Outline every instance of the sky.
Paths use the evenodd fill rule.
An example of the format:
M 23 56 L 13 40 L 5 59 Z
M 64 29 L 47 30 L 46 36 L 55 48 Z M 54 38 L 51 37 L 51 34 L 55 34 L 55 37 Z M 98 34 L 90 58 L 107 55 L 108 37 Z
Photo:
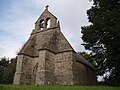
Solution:
M 88 21 L 86 11 L 92 6 L 92 2 L 89 2 L 89 0 L 0 0 L 0 58 L 5 56 L 6 57 L 12 58 L 16 56 L 18 52 L 23 45 L 28 39 L 29 38 L 32 31 L 35 27 L 35 24 L 34 24 L 44 10 L 46 5 L 49 5 L 49 11 L 53 13 L 58 19 L 60 21 L 61 29 L 62 32 L 67 39 L 73 47 L 75 51 L 79 52 L 85 50 L 83 46 L 81 44 L 83 43 L 81 37 L 82 36 L 81 31 L 81 26 L 86 26 L 90 24 Z

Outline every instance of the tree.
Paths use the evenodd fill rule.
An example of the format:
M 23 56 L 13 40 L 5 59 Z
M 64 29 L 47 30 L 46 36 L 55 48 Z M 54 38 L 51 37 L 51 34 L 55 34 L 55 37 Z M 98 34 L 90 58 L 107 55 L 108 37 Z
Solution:
M 0 83 L 5 84 L 11 84 L 13 81 L 15 71 L 16 67 L 16 58 L 14 58 L 10 59 L 10 60 L 4 57 L 4 59 L 3 57 L 0 61 Z
M 120 48 L 120 0 L 92 0 L 93 2 L 93 6 L 87 12 L 88 18 L 91 23 L 89 26 L 85 26 L 81 27 L 83 36 L 82 35 L 83 44 L 86 50 L 90 50 L 92 54 L 92 58 L 93 56 L 96 60 L 98 66 L 98 70 L 97 75 L 99 75 L 104 76 L 105 80 L 104 78 L 105 82 L 106 82 L 112 85 L 120 84 Z

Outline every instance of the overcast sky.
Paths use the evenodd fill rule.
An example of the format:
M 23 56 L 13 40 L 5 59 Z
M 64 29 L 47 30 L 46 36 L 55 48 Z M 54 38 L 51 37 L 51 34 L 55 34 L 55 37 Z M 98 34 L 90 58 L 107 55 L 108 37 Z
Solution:
M 67 39 L 76 51 L 84 51 L 84 47 L 80 44 L 82 43 L 81 36 L 81 26 L 89 25 L 87 18 L 86 11 L 91 7 L 92 3 L 93 2 L 89 2 L 89 0 L 0 0 L 0 58 L 4 56 L 9 57 L 15 57 L 17 52 L 27 40 L 29 38 L 30 34 L 34 28 L 34 24 L 35 22 L 43 11 L 44 11 L 46 5 L 49 5 L 49 11 L 51 12 L 59 19 L 61 27 L 61 30 Z

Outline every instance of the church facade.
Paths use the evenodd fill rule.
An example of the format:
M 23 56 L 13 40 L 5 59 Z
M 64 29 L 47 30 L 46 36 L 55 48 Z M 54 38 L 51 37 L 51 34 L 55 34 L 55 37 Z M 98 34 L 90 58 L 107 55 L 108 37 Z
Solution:
M 39 85 L 94 85 L 96 82 L 96 73 L 95 68 L 80 55 L 76 53 L 72 47 L 62 33 L 60 29 L 59 21 L 57 19 L 52 13 L 48 11 L 48 7 L 46 7 L 46 8 L 39 18 L 38 19 L 35 24 L 35 28 L 32 32 L 30 37 L 23 47 L 22 48 L 18 55 L 17 62 L 16 72 L 15 72 L 13 84 L 19 85 L 20 84 Z

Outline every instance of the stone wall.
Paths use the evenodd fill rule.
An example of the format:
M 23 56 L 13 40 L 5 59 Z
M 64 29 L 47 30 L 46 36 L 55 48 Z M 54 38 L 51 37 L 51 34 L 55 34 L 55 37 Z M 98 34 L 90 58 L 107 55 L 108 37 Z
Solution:
M 14 84 L 31 84 L 32 82 L 32 61 L 33 61 L 31 57 L 24 55 L 19 55 L 17 61 L 17 66 L 16 70 L 17 72 L 15 74 L 14 80 Z
M 73 63 L 72 52 L 61 52 L 63 53 L 56 54 L 55 59 L 55 71 L 54 69 L 55 77 L 55 83 L 59 85 L 72 85 L 73 83 L 73 74 L 72 67 Z
M 73 70 L 72 72 L 73 59 L 72 54 L 73 54 L 72 50 L 71 52 L 67 52 L 56 54 L 48 50 L 43 50 L 39 51 L 39 56 L 38 60 L 39 58 L 38 63 L 39 63 L 38 66 L 38 72 L 36 77 L 37 79 L 36 84 L 39 85 L 47 85 L 49 84 L 54 85 L 58 84 L 56 85 L 72 85 L 73 83 Z
M 28 56 L 25 55 L 23 56 L 22 67 L 21 80 L 21 84 L 31 84 L 32 82 L 32 58 Z
M 74 84 L 77 85 L 86 85 L 87 83 L 87 70 L 86 66 L 80 63 L 76 62 L 74 62 L 73 73 L 74 71 Z
M 95 85 L 96 83 L 96 71 L 92 68 L 82 63 L 78 62 L 77 61 L 76 59 L 74 62 L 73 69 L 74 75 L 73 73 L 74 77 L 74 84 L 77 85 Z
M 19 85 L 20 83 L 21 76 L 22 70 L 22 60 L 23 62 L 22 58 L 23 60 L 23 55 L 19 55 L 17 59 L 17 61 L 16 72 L 15 72 L 13 84 Z
M 45 85 L 50 84 L 48 85 L 52 84 L 50 85 L 55 84 L 54 71 L 55 67 L 54 63 L 55 57 L 54 59 L 55 55 L 53 52 L 52 52 L 46 50 L 45 63 Z
M 37 59 L 36 64 L 36 66 L 38 62 L 38 65 L 35 71 L 35 76 L 34 74 L 35 80 L 35 84 L 38 85 L 44 85 L 45 79 L 45 53 L 47 53 L 43 50 L 39 51 L 39 57 Z

